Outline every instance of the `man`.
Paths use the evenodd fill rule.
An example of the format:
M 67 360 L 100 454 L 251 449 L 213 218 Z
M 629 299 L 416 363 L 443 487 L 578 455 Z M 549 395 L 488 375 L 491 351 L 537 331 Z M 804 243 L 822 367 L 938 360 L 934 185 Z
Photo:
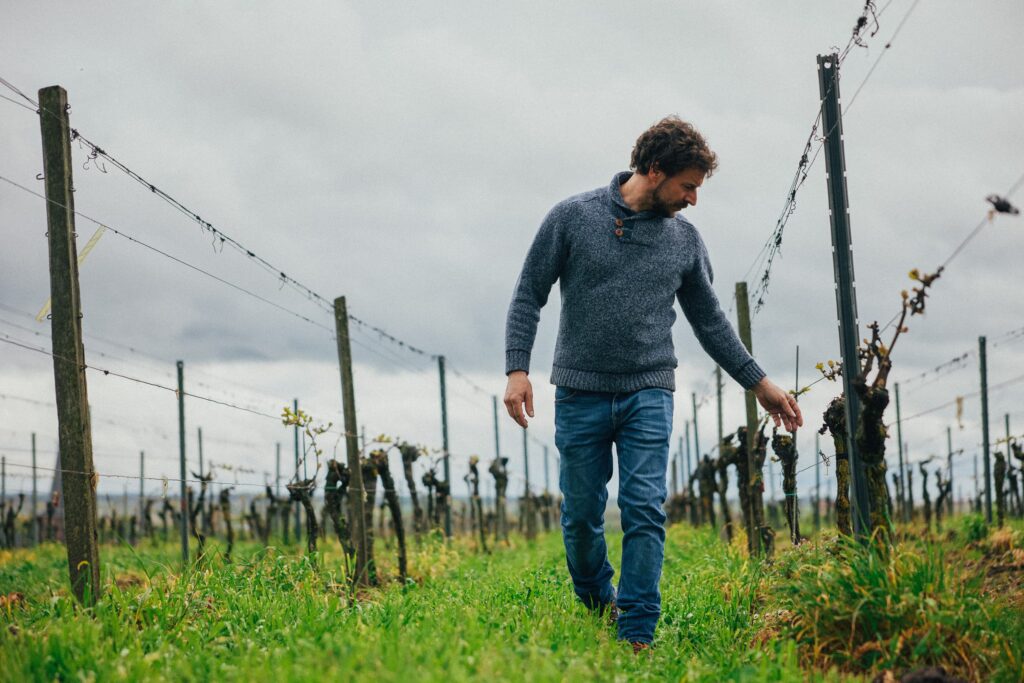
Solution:
M 603 614 L 607 608 L 617 620 L 618 637 L 633 644 L 634 653 L 650 647 L 660 613 L 659 583 L 663 559 L 667 460 L 672 429 L 675 358 L 671 333 L 676 299 L 705 351 L 744 389 L 752 389 L 763 407 L 791 432 L 803 423 L 796 400 L 771 382 L 746 350 L 726 318 L 713 291 L 711 262 L 696 227 L 676 212 L 697 204 L 697 192 L 718 161 L 697 129 L 676 117 L 667 117 L 640 136 L 632 152 L 631 171 L 616 174 L 610 185 L 562 201 L 548 213 L 527 255 L 506 319 L 506 410 L 523 428 L 534 415 L 533 395 L 528 373 L 539 315 L 556 280 L 560 282 L 562 308 L 551 381 L 556 386 L 555 407 L 556 445 L 561 453 L 559 479 L 562 496 L 562 527 L 568 567 L 576 594 L 587 607 Z M 617 594 L 612 585 L 603 525 L 614 443 L 619 465 L 619 503 L 623 532 L 621 572 Z

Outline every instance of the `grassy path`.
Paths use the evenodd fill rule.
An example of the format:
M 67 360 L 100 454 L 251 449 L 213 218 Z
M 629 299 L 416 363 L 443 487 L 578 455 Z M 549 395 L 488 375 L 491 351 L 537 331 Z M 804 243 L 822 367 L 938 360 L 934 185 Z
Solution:
M 26 600 L 0 609 L 0 680 L 272 680 L 277 683 L 293 680 L 455 681 L 470 680 L 550 681 L 691 680 L 866 680 L 862 677 L 802 670 L 795 638 L 784 637 L 758 614 L 771 614 L 771 605 L 763 605 L 772 581 L 797 570 L 796 561 L 779 562 L 772 575 L 754 575 L 738 549 L 726 547 L 707 531 L 678 526 L 670 529 L 662 588 L 664 605 L 654 653 L 635 658 L 627 645 L 616 642 L 612 627 L 584 611 L 572 594 L 557 534 L 485 557 L 434 542 L 412 553 L 410 573 L 421 581 L 374 591 L 351 606 L 340 581 L 341 559 L 333 545 L 322 557 L 322 568 L 315 572 L 305 560 L 254 547 L 243 547 L 234 565 L 213 558 L 204 569 L 179 578 L 175 573 L 173 547 L 106 550 L 104 573 L 113 584 L 92 614 L 76 607 L 64 588 L 66 560 L 60 547 L 0 554 L 0 596 L 19 590 Z M 609 538 L 613 560 L 618 560 L 618 537 Z

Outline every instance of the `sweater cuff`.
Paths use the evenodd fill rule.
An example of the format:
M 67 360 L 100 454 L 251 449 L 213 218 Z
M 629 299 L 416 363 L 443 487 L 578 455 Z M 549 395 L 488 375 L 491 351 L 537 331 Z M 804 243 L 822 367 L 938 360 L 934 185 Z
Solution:
M 752 389 L 760 380 L 766 376 L 765 371 L 759 366 L 755 360 L 751 359 L 732 377 L 746 390 Z
M 506 365 L 505 374 L 507 375 L 514 371 L 524 371 L 528 373 L 530 364 L 531 352 L 523 350 L 514 349 L 506 351 Z

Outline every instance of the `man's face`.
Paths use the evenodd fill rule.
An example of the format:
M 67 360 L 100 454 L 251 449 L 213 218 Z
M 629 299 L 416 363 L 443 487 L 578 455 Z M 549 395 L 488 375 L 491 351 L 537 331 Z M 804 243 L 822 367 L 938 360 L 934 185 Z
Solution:
M 651 177 L 657 183 L 653 189 L 652 208 L 666 216 L 671 217 L 681 210 L 697 204 L 697 192 L 704 180 L 705 174 L 701 169 L 691 168 L 682 171 L 671 176 L 667 176 L 659 171 L 652 172 Z

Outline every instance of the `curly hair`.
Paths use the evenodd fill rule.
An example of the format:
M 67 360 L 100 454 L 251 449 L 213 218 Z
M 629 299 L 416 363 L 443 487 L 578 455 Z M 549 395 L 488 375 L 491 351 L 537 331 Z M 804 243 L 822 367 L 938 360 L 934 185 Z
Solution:
M 663 118 L 639 136 L 632 152 L 630 167 L 639 173 L 646 174 L 652 170 L 659 170 L 669 176 L 691 168 L 699 168 L 709 177 L 717 168 L 718 163 L 716 154 L 709 148 L 704 138 L 694 126 L 674 115 Z

